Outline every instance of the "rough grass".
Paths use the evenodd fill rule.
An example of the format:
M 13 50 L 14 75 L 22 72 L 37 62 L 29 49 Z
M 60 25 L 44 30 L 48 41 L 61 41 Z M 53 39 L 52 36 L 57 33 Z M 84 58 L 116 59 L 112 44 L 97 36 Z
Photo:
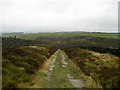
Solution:
M 116 56 L 108 54 L 103 54 L 92 52 L 87 50 L 75 49 L 68 49 L 66 50 L 65 50 L 68 55 L 77 66 L 84 74 L 83 75 L 87 76 L 88 80 L 92 80 L 92 81 L 94 80 L 93 84 L 94 83 L 95 83 L 99 86 L 105 88 L 117 88 L 119 87 L 118 83 L 120 80 L 118 77 L 118 73 L 119 73 L 118 69 L 119 63 L 120 58 L 119 58 Z M 90 86 L 89 84 L 88 87 Z
M 80 79 L 84 79 L 83 80 L 85 83 L 85 87 L 83 88 L 102 88 L 102 86 L 98 83 L 96 83 L 94 79 L 89 76 L 85 75 L 82 71 L 72 60 L 68 59 L 68 56 L 63 52 L 65 56 L 67 59 L 66 60 L 68 63 L 68 67 L 70 70 L 70 74 L 76 78 Z
M 31 88 L 45 88 L 46 84 L 46 77 L 47 79 L 49 65 L 54 56 L 57 52 L 57 51 L 52 55 L 51 56 L 51 57 L 44 62 L 43 67 L 38 69 L 34 75 L 32 77 L 33 79 L 32 80 L 33 84 L 28 86 Z
M 49 52 L 49 47 L 44 46 L 44 49 L 43 46 L 38 46 L 36 47 L 29 47 L 13 48 L 3 48 L 3 52 L 2 69 L 2 80 L 3 78 L 2 87 L 5 88 L 17 88 L 22 87 L 26 88 L 30 86 L 28 85 L 33 85 L 32 79 L 32 75 L 36 73 L 35 72 L 39 69 L 41 69 L 44 63 L 50 55 Z M 39 72 L 39 75 L 44 76 L 46 76 L 46 74 L 41 72 Z
M 42 76 L 48 76 L 46 73 L 42 72 L 40 72 L 39 75 Z

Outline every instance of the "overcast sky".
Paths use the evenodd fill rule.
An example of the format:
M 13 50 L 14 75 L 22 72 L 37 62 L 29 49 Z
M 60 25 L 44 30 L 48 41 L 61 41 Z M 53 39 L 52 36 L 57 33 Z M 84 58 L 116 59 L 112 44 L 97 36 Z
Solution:
M 1 0 L 0 3 L 1 8 L 2 22 L 0 22 L 0 25 L 2 25 L 2 31 L 5 32 L 13 32 L 17 31 L 24 32 L 42 32 L 65 31 L 93 31 L 112 32 L 117 32 L 118 30 L 118 1 L 120 0 Z

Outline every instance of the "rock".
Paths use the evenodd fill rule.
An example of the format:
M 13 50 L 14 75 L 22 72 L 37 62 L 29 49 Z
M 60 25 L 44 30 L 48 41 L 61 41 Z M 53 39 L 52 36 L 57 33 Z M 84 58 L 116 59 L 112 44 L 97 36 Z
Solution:
M 53 71 L 53 68 L 51 67 L 50 66 L 49 71 Z
M 65 62 L 62 64 L 67 65 L 67 63 Z
M 65 63 L 62 64 L 67 65 L 66 61 Z
M 69 74 L 67 76 L 68 79 L 73 79 L 74 77 Z
M 52 68 L 56 67 L 53 65 L 48 66 L 51 68 Z
M 54 64 L 53 60 L 51 63 L 52 64 Z
M 82 79 L 68 79 L 73 85 L 74 87 L 79 88 L 83 88 L 85 84 L 84 83 Z
M 64 65 L 68 65 L 66 64 L 68 63 L 62 60 L 62 62 Z
M 52 75 L 52 71 L 51 70 L 48 74 L 48 76 Z
M 62 67 L 67 67 L 64 65 L 62 65 Z

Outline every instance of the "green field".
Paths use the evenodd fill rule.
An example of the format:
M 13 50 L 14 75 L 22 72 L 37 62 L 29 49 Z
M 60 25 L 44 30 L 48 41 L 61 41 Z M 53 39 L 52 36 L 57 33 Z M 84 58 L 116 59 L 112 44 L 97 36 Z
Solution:
M 83 33 L 77 32 L 73 32 L 67 33 L 62 32 L 58 33 L 32 33 L 18 34 L 16 35 L 17 37 L 27 39 L 31 39 L 31 36 L 33 40 L 34 39 L 40 36 L 55 36 L 59 37 L 64 36 L 91 36 L 98 37 L 109 38 L 118 39 L 118 35 L 120 35 L 120 34 L 116 33 L 89 33 L 87 32 Z M 5 36 L 16 36 L 14 35 L 2 35 Z

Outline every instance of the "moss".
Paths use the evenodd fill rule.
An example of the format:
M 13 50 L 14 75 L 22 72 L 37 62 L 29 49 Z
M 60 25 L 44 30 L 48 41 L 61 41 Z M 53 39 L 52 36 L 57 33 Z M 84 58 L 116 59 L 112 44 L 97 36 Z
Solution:
M 47 76 L 47 74 L 43 72 L 40 72 L 39 75 L 42 76 Z

